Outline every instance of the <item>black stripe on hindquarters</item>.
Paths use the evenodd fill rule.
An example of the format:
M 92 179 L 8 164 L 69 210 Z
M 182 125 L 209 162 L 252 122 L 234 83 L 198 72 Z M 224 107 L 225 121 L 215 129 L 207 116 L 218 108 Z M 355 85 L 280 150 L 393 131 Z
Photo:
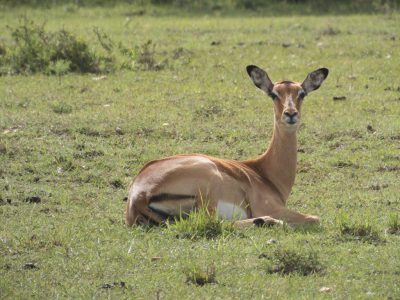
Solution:
M 153 211 L 155 213 L 159 215 L 163 220 L 163 221 L 170 220 L 174 218 L 174 216 L 172 216 L 163 211 L 159 210 L 155 208 L 153 208 L 149 206 L 149 209 Z
M 188 213 L 183 212 L 179 215 L 171 214 L 166 213 L 166 212 L 153 207 L 149 206 L 149 209 L 160 216 L 163 220 L 163 222 L 170 221 L 168 222 L 172 223 L 177 219 L 183 218 L 183 219 L 187 218 L 188 214 Z
M 157 202 L 169 200 L 173 200 L 188 199 L 194 199 L 197 197 L 192 195 L 187 195 L 173 194 L 161 193 L 163 194 L 154 195 L 150 197 L 150 203 L 153 202 Z

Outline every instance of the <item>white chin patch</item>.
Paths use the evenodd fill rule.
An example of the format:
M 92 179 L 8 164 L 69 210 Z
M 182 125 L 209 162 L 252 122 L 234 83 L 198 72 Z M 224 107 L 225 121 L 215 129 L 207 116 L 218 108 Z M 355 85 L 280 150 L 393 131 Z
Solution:
M 217 207 L 217 213 L 220 218 L 230 220 L 240 220 L 247 219 L 247 214 L 244 209 L 239 206 L 236 205 L 231 203 L 220 201 L 219 200 Z
M 285 117 L 284 121 L 285 123 L 290 125 L 294 125 L 298 123 L 298 119 L 299 118 L 295 117 L 292 119 L 288 117 Z

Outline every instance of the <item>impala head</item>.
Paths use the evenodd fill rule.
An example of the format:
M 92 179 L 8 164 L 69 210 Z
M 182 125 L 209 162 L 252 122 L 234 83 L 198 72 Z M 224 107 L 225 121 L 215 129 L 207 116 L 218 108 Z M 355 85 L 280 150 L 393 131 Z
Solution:
M 297 130 L 300 122 L 301 112 L 301 106 L 304 98 L 312 91 L 318 89 L 329 73 L 328 69 L 324 68 L 317 69 L 309 74 L 306 78 L 303 83 L 288 81 L 284 81 L 272 83 L 265 71 L 258 67 L 250 64 L 246 69 L 254 84 L 260 89 L 264 91 L 267 95 L 271 97 L 274 102 L 275 120 L 278 125 L 289 130 Z

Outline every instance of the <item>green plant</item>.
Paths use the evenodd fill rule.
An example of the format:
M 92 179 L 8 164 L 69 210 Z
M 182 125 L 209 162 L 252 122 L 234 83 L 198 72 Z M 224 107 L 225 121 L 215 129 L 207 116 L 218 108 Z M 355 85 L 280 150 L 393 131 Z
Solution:
M 62 29 L 53 33 L 48 33 L 48 36 L 50 52 L 49 59 L 52 62 L 61 60 L 70 62 L 70 69 L 72 72 L 89 73 L 97 73 L 101 71 L 99 65 L 99 59 L 95 53 L 89 49 L 88 43 L 82 38 L 78 38 L 72 33 L 64 29 Z
M 52 105 L 52 111 L 58 114 L 68 114 L 72 112 L 72 106 L 64 102 L 57 102 Z
M 0 44 L 0 57 L 5 55 L 7 51 L 5 46 L 1 43 Z
M 206 284 L 215 284 L 217 283 L 216 276 L 216 271 L 215 266 L 216 265 L 212 264 L 211 265 L 207 265 L 206 268 L 195 265 L 191 267 L 184 270 L 184 274 L 186 275 L 186 282 L 188 283 L 197 285 L 202 286 Z
M 15 47 L 8 49 L 0 43 L 0 74 L 20 74 L 43 73 L 60 77 L 70 72 L 83 73 L 90 73 L 111 72 L 121 68 L 130 70 L 151 71 L 158 71 L 165 68 L 168 64 L 168 60 L 166 59 L 160 61 L 156 59 L 156 45 L 150 40 L 141 45 L 130 48 L 125 47 L 121 42 L 115 48 L 115 43 L 110 36 L 98 27 L 94 27 L 93 30 L 101 49 L 96 52 L 90 48 L 88 42 L 72 33 L 64 29 L 53 32 L 46 31 L 44 24 L 39 25 L 31 20 L 24 18 L 16 28 L 9 27 Z M 184 55 L 184 50 L 171 53 L 174 60 Z
M 50 50 L 49 43 L 49 37 L 44 30 L 44 24 L 38 25 L 33 22 L 26 19 L 23 19 L 19 26 L 14 29 L 9 27 L 12 32 L 11 35 L 15 44 L 15 48 L 7 53 L 7 58 L 2 62 L 10 65 L 11 73 L 33 73 L 43 71 L 48 67 L 49 63 Z
M 109 71 L 114 60 L 113 56 L 109 51 L 108 45 L 104 41 L 105 37 L 99 38 L 101 46 L 107 50 L 107 55 L 99 55 L 90 49 L 89 44 L 83 39 L 64 29 L 53 32 L 46 31 L 44 24 L 39 25 L 31 20 L 24 18 L 16 28 L 9 27 L 13 41 L 16 45 L 3 53 L 0 63 L 2 73 L 15 74 L 27 74 L 39 72 L 61 76 L 68 72 L 89 73 L 95 73 Z
M 187 215 L 181 215 L 181 217 L 176 219 L 172 222 L 168 223 L 168 228 L 179 238 L 186 238 L 194 240 L 202 238 L 213 239 L 222 236 L 226 236 L 234 232 L 233 222 L 220 219 L 217 214 L 211 213 L 206 207 L 202 207 L 198 209 L 191 212 Z
M 146 70 L 151 70 L 159 68 L 159 67 L 156 62 L 155 57 L 155 44 L 150 40 L 147 41 L 147 42 L 142 45 L 142 46 L 137 48 L 137 62 L 141 67 L 142 68 Z
M 309 250 L 301 252 L 297 249 L 295 250 L 291 249 L 279 248 L 272 253 L 272 257 L 267 257 L 269 261 L 267 269 L 267 273 L 278 273 L 283 275 L 287 275 L 293 273 L 305 276 L 315 273 L 321 273 L 325 268 L 320 262 L 318 254 L 314 250 Z
M 373 243 L 377 243 L 381 241 L 381 237 L 374 227 L 369 223 L 368 219 L 361 221 L 351 221 L 349 217 L 346 216 L 339 220 L 339 228 L 341 236 L 349 240 L 357 240 L 365 242 Z
M 121 67 L 128 69 L 133 69 L 145 71 L 157 71 L 165 68 L 169 61 L 165 60 L 157 63 L 156 56 L 156 44 L 153 43 L 152 40 L 148 40 L 148 41 L 141 45 L 133 48 L 126 48 L 120 43 L 119 47 L 121 52 L 128 60 L 123 63 Z
M 400 235 L 400 215 L 398 214 L 390 214 L 389 217 L 388 227 L 387 232 L 391 234 L 393 234 Z
M 68 61 L 62 60 L 58 60 L 54 62 L 51 62 L 48 68 L 49 72 L 58 76 L 59 80 L 59 83 L 61 83 L 61 76 L 66 74 L 69 72 L 70 68 L 70 62 Z

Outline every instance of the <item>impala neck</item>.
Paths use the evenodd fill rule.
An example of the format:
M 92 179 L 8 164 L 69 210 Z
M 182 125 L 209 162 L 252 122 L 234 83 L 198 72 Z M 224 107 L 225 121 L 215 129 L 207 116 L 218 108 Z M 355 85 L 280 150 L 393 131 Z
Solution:
M 285 203 L 290 193 L 295 180 L 297 159 L 297 139 L 296 130 L 288 131 L 278 125 L 276 120 L 275 122 L 272 139 L 268 148 L 267 151 L 256 160 L 257 168 L 264 178 L 273 183 L 278 190 L 282 197 Z

